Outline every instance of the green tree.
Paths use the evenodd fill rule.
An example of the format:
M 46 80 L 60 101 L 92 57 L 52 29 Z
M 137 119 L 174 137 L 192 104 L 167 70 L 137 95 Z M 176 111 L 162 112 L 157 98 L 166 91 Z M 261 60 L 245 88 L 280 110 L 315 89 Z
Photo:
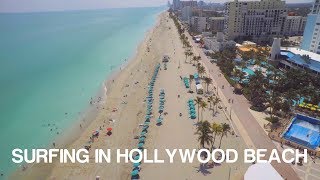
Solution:
M 199 112 L 201 101 L 202 103 L 202 98 L 198 96 L 197 96 L 195 100 L 195 104 L 197 105 L 198 119 L 198 123 L 199 121 Z
M 212 80 L 213 81 L 210 77 L 206 77 L 205 76 L 204 81 L 206 85 L 206 89 L 208 93 L 209 91 L 209 85 L 212 84 Z
M 191 89 L 192 86 L 192 83 L 194 79 L 194 75 L 189 75 L 190 88 L 192 91 L 192 87 Z
M 212 134 L 210 126 L 210 123 L 207 121 L 200 121 L 198 124 L 195 134 L 196 135 L 198 135 L 198 140 L 200 144 L 201 148 L 205 148 L 205 144 L 210 145 L 212 141 Z
M 228 135 L 229 132 L 230 134 L 231 129 L 229 124 L 223 123 L 221 125 L 221 133 L 219 147 L 220 150 L 222 139 L 223 137 Z
M 221 125 L 214 122 L 211 126 L 212 132 L 213 133 L 214 133 L 212 145 L 212 149 L 213 148 L 216 138 L 217 135 L 221 135 L 219 134 L 222 133 L 222 126 Z
M 201 119 L 203 119 L 203 112 L 207 107 L 207 103 L 206 102 L 202 100 L 200 103 L 201 113 Z

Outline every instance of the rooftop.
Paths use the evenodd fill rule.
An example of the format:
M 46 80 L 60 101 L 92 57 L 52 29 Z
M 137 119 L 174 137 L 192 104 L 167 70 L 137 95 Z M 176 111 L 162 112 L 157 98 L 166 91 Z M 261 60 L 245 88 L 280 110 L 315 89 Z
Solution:
M 298 54 L 302 56 L 303 55 L 309 55 L 309 57 L 313 60 L 320 62 L 320 54 L 318 54 L 308 51 L 304 50 L 300 48 L 287 47 L 285 48 L 281 48 L 281 50 L 285 50 L 290 51 L 295 54 Z
M 288 60 L 295 63 L 299 65 L 310 69 L 315 71 L 320 72 L 320 55 L 315 53 L 300 49 L 301 48 L 281 48 L 281 55 L 283 55 L 287 56 L 287 60 Z M 310 58 L 310 62 L 307 63 L 302 57 L 304 55 L 308 55 Z M 292 53 L 287 53 L 290 52 Z M 289 52 L 286 52 L 287 51 Z

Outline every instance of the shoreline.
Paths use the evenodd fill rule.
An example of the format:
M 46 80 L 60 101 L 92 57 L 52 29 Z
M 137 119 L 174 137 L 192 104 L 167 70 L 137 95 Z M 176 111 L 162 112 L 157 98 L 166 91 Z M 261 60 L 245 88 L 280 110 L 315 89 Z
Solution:
M 165 10 L 159 13 L 155 14 L 155 20 L 152 26 L 150 27 L 144 32 L 143 39 L 140 40 L 134 49 L 134 51 L 130 57 L 119 66 L 114 69 L 105 79 L 102 83 L 98 91 L 95 95 L 91 97 L 92 105 L 88 100 L 88 105 L 84 110 L 80 112 L 78 117 L 71 123 L 70 127 L 65 128 L 61 136 L 54 138 L 52 142 L 56 144 L 56 148 L 68 148 L 85 134 L 85 131 L 88 130 L 89 126 L 95 124 L 96 121 L 98 121 L 97 117 L 102 113 L 103 113 L 108 102 L 108 97 L 113 89 L 113 83 L 112 81 L 117 79 L 122 74 L 126 73 L 126 71 L 129 67 L 138 62 L 137 58 L 139 51 L 142 51 L 144 45 L 148 43 L 151 36 L 155 29 L 160 23 L 160 15 L 166 12 Z M 27 164 L 29 165 L 21 164 L 27 167 L 26 171 L 30 170 L 35 171 L 31 173 L 42 174 L 37 171 L 42 171 L 42 168 L 38 168 L 37 166 L 45 165 L 42 163 L 37 164 Z M 9 179 L 23 176 L 24 172 L 18 167 L 9 174 Z M 41 178 L 48 179 L 50 176 L 52 170 L 57 162 L 53 162 L 52 164 L 45 164 L 46 168 L 49 172 L 45 178 L 42 175 Z M 53 148 L 53 144 L 49 142 L 48 143 L 47 149 Z M 81 128 L 79 127 L 81 124 Z

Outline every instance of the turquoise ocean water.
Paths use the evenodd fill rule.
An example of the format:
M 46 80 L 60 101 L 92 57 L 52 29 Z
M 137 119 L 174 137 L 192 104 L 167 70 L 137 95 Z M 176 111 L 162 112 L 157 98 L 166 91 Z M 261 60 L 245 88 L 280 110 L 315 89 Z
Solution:
M 33 148 L 46 147 L 51 144 L 53 140 L 59 136 L 79 118 L 79 112 L 83 112 L 88 106 L 91 97 L 96 95 L 106 78 L 111 75 L 112 71 L 124 63 L 124 59 L 130 58 L 135 53 L 137 45 L 143 40 L 145 32 L 155 24 L 156 16 L 165 8 L 131 8 L 127 9 L 115 9 L 88 11 L 53 12 L 39 13 L 0 14 L 0 126 L 0 172 L 6 174 L 0 180 L 16 167 L 11 161 L 11 150 L 15 148 Z

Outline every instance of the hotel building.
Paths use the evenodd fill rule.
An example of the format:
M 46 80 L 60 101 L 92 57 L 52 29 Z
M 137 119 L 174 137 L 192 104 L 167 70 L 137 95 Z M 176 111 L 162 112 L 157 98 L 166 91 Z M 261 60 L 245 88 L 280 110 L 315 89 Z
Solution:
M 277 0 L 246 1 L 240 1 L 236 0 L 232 2 L 227 2 L 225 5 L 225 34 L 229 40 L 240 39 L 251 39 L 257 42 L 271 42 L 272 38 L 283 34 L 283 30 L 287 14 L 287 11 L 285 5 L 285 1 Z
M 320 0 L 315 0 L 314 4 L 309 15 L 308 14 L 307 22 L 305 28 L 305 30 L 303 36 L 303 41 L 301 45 L 301 48 L 304 50 L 310 51 L 315 53 L 320 54 L 320 9 Z

